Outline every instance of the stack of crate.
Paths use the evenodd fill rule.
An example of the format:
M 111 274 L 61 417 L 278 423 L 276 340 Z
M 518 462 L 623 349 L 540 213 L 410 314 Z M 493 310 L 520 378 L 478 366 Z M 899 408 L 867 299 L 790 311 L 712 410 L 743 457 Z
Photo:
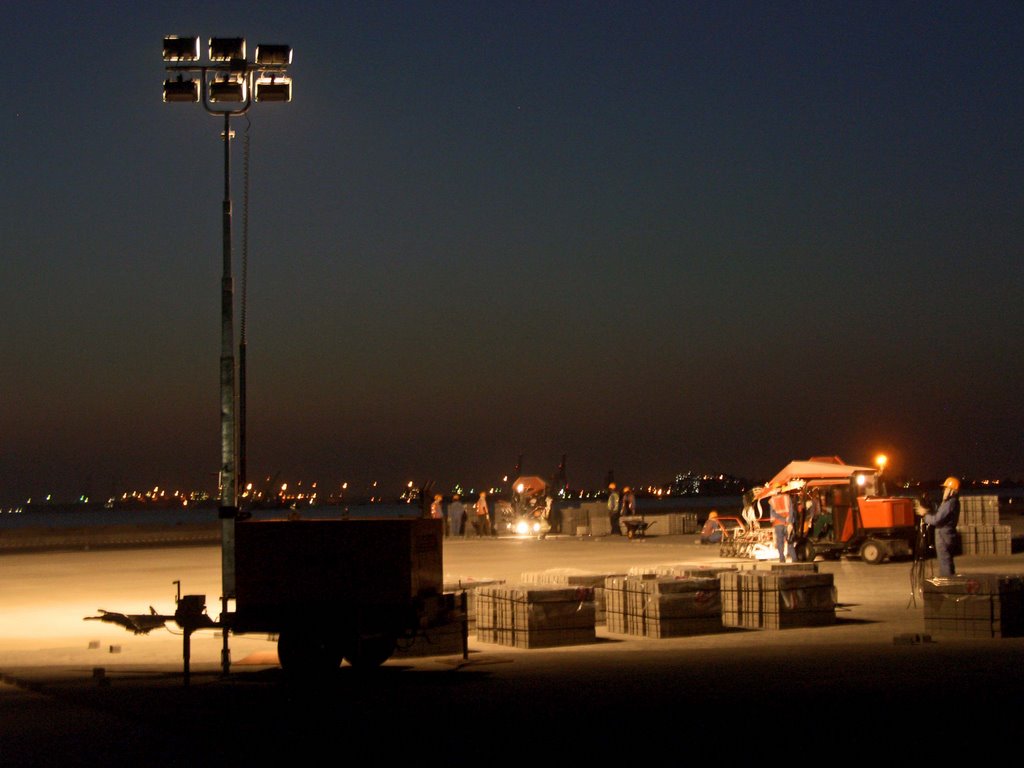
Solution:
M 960 495 L 960 515 L 957 529 L 961 542 L 963 555 L 1011 555 L 1012 539 L 1012 530 L 1010 525 L 999 525 L 999 501 L 997 495 Z
M 593 590 L 588 587 L 572 587 L 515 585 L 486 587 L 477 590 L 476 621 L 476 639 L 483 642 L 522 648 L 537 648 L 584 644 L 594 642 L 596 638 Z
M 592 590 L 595 609 L 595 624 L 604 624 L 606 620 L 606 609 L 605 582 L 608 577 L 618 574 L 589 572 L 576 569 L 563 568 L 522 573 L 520 580 L 522 584 L 551 585 L 567 587 L 584 587 Z
M 923 586 L 926 631 L 937 634 L 950 634 L 970 638 L 1024 637 L 1024 575 L 975 574 L 959 574 L 954 576 L 925 579 Z
M 647 573 L 638 575 L 608 577 L 606 581 L 606 624 L 610 632 L 658 638 L 688 636 L 722 631 L 720 589 L 718 576 L 673 577 Z
M 760 630 L 823 626 L 834 624 L 836 600 L 833 575 L 818 573 L 808 569 L 774 568 L 770 570 L 748 570 L 722 573 L 719 578 L 721 583 L 722 621 L 724 626 Z

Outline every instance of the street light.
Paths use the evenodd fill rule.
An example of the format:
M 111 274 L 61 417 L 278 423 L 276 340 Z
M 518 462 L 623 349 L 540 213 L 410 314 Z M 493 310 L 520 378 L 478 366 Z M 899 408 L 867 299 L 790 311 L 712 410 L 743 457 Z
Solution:
M 232 271 L 230 164 L 231 117 L 244 115 L 255 101 L 291 101 L 291 80 L 287 76 L 287 68 L 292 59 L 292 49 L 286 45 L 258 45 L 253 63 L 247 62 L 245 38 L 209 38 L 207 49 L 208 63 L 201 63 L 199 37 L 171 35 L 163 38 L 163 56 L 166 74 L 163 87 L 163 101 L 169 103 L 201 103 L 208 113 L 223 118 L 224 164 L 224 197 L 222 211 L 223 274 L 221 284 L 221 347 L 220 370 L 221 430 L 221 467 L 219 475 L 219 517 L 221 521 L 223 609 L 226 615 L 229 600 L 235 595 L 235 522 L 238 516 L 238 489 L 245 481 L 245 346 L 244 315 L 238 360 L 238 418 L 236 423 L 236 398 L 234 342 L 234 305 Z M 226 629 L 221 663 L 226 673 L 230 664 Z M 259 88 L 253 86 L 265 80 L 266 84 Z

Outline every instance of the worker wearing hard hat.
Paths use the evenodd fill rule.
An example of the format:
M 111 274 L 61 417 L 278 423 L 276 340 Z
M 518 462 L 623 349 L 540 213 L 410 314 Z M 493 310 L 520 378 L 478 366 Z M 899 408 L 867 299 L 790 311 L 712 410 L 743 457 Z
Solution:
M 611 533 L 615 535 L 621 535 L 619 520 L 621 515 L 620 508 L 620 498 L 616 484 L 613 482 L 609 484 L 609 492 L 607 500 L 607 505 L 611 527 Z
M 792 495 L 781 490 L 770 498 L 771 519 L 774 535 L 774 539 L 780 562 L 786 563 L 788 554 L 790 562 L 796 562 L 796 555 L 793 542 L 795 517 L 795 506 Z
M 943 483 L 943 498 L 937 510 L 930 512 L 919 508 L 918 513 L 924 511 L 923 518 L 925 523 L 932 526 L 934 530 L 936 555 L 939 563 L 939 576 L 951 576 L 955 574 L 954 555 L 958 548 L 958 540 L 957 527 L 959 519 L 959 494 L 960 482 L 956 477 L 950 476 Z
M 718 512 L 712 509 L 701 531 L 699 538 L 699 544 L 715 544 L 721 542 L 723 535 L 722 525 L 718 520 Z

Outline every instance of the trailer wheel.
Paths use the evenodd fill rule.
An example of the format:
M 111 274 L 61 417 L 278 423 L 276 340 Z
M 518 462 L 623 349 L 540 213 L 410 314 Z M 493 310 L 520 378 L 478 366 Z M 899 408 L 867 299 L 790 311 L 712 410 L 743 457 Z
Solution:
M 283 670 L 288 673 L 306 676 L 314 674 L 330 673 L 340 667 L 342 660 L 341 646 L 334 637 L 310 630 L 296 629 L 288 629 L 281 632 L 278 641 L 278 658 Z
M 396 638 L 392 635 L 384 633 L 384 634 L 348 638 L 343 656 L 354 668 L 365 669 L 379 667 L 391 657 L 396 647 Z
M 860 555 L 863 561 L 872 565 L 881 563 L 885 559 L 886 551 L 879 541 L 869 539 L 861 546 Z

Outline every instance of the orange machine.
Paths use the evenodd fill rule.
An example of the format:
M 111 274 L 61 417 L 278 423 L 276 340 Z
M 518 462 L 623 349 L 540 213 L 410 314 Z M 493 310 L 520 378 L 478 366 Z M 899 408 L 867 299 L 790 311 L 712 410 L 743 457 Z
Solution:
M 815 457 L 805 461 L 792 461 L 757 493 L 755 501 L 766 500 L 780 492 L 793 495 L 798 515 L 795 530 L 797 559 L 811 562 L 819 555 L 824 557 L 859 556 L 867 563 L 876 564 L 893 557 L 912 556 L 918 533 L 913 498 L 877 495 L 878 478 L 874 467 L 848 465 L 837 457 Z

